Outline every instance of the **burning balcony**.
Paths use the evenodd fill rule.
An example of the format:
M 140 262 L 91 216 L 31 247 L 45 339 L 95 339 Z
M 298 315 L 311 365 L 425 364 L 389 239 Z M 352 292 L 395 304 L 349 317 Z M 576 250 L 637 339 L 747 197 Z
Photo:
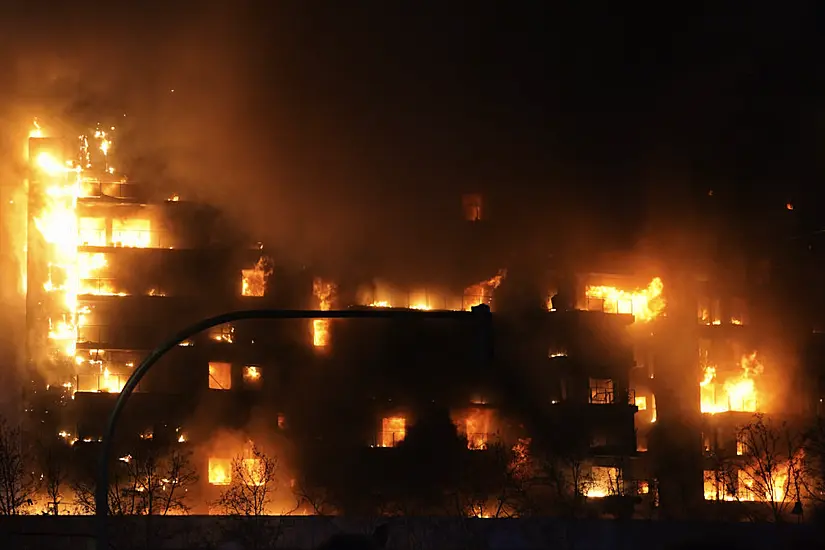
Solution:
M 595 404 L 613 404 L 615 401 L 614 386 L 613 380 L 600 378 L 589 378 L 590 396 L 590 403 Z
M 585 289 L 585 309 L 589 311 L 601 311 L 607 313 L 633 315 L 637 322 L 648 322 L 658 317 L 665 309 L 666 303 L 664 297 L 664 285 L 661 278 L 656 277 L 644 288 L 638 288 L 631 290 L 626 290 L 615 286 L 601 285 L 588 285 Z

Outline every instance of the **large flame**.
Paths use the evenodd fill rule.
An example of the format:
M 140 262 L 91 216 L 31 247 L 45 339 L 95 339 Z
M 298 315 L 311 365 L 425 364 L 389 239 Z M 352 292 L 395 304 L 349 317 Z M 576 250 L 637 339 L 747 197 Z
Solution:
M 79 136 L 79 153 L 71 158 L 61 158 L 59 152 L 46 150 L 38 152 L 31 160 L 32 169 L 42 191 L 38 206 L 30 213 L 35 227 L 45 243 L 45 262 L 46 268 L 44 290 L 55 298 L 48 303 L 58 305 L 48 307 L 48 338 L 60 356 L 72 359 L 77 366 L 87 365 L 96 367 L 97 383 L 86 383 L 78 391 L 120 392 L 126 377 L 111 372 L 100 363 L 77 356 L 76 345 L 79 327 L 83 326 L 90 311 L 88 307 L 79 307 L 78 296 L 84 294 L 107 295 L 124 295 L 112 287 L 111 279 L 105 277 L 108 264 L 105 253 L 80 252 L 81 247 L 92 246 L 151 247 L 151 223 L 145 219 L 113 219 L 108 236 L 106 219 L 100 218 L 78 218 L 78 199 L 84 196 L 85 183 L 101 181 L 97 175 L 102 172 L 115 173 L 108 162 L 113 142 L 108 132 L 98 129 L 92 138 Z M 104 161 L 102 166 L 92 164 L 89 141 L 95 141 Z M 44 138 L 47 134 L 36 119 L 29 134 L 31 138 Z
M 700 383 L 701 401 L 701 412 L 712 414 L 731 411 L 748 412 L 760 412 L 760 401 L 755 380 L 764 370 L 762 363 L 758 360 L 756 351 L 741 357 L 739 364 L 740 369 L 738 373 L 728 377 L 720 383 L 717 376 L 717 368 L 713 365 L 704 367 L 704 377 Z
M 659 316 L 664 310 L 666 305 L 663 294 L 664 286 L 661 277 L 655 277 L 646 288 L 629 291 L 610 286 L 587 286 L 585 296 L 589 299 L 601 300 L 603 304 L 603 309 L 606 313 L 633 314 L 637 322 L 647 322 Z

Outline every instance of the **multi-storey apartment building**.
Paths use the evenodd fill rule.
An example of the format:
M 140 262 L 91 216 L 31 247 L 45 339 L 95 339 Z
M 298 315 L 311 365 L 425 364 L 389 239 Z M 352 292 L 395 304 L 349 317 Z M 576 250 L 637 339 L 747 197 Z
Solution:
M 181 344 L 151 371 L 132 398 L 120 425 L 118 445 L 126 450 L 141 439 L 164 440 L 194 449 L 201 501 L 209 501 L 228 481 L 228 464 L 247 438 L 360 447 L 380 460 L 434 404 L 445 409 L 470 448 L 482 452 L 500 442 L 507 449 L 529 438 L 544 439 L 578 457 L 594 480 L 582 491 L 589 497 L 650 492 L 650 474 L 635 463 L 657 414 L 652 365 L 641 360 L 644 339 L 665 310 L 663 279 L 604 275 L 589 270 L 558 285 L 554 277 L 509 275 L 496 253 L 454 271 L 440 283 L 357 279 L 327 267 L 323 273 L 276 264 L 259 245 L 247 245 L 228 231 L 215 210 L 170 196 L 155 201 L 109 166 L 111 141 L 104 130 L 76 141 L 37 137 L 30 139 L 27 324 L 33 385 L 26 405 L 40 431 L 57 434 L 81 457 L 93 452 L 116 395 L 141 359 L 167 336 L 201 318 L 230 310 L 270 307 L 325 310 L 353 307 L 465 310 L 483 302 L 493 307 L 495 359 L 480 362 L 476 329 L 451 320 L 247 322 L 221 326 Z M 464 222 L 457 230 L 469 259 L 472 245 L 490 242 L 496 226 L 487 224 L 480 195 L 463 198 Z

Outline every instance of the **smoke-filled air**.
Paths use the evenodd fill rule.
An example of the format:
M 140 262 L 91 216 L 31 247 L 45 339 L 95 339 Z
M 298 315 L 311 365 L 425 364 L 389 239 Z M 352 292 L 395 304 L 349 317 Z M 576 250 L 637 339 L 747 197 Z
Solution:
M 458 11 L 445 7 L 172 2 L 101 6 L 58 3 L 45 10 L 20 4 L 0 18 L 0 515 L 8 516 L 10 548 L 92 539 L 115 548 L 288 548 L 549 547 L 560 541 L 594 547 L 636 537 L 657 548 L 718 544 L 723 531 L 748 547 L 818 547 L 825 492 L 823 226 L 823 213 L 811 183 L 822 179 L 820 86 L 816 32 L 806 13 L 759 11 L 719 26 L 711 16 L 647 27 L 632 17 L 601 17 L 542 5 Z

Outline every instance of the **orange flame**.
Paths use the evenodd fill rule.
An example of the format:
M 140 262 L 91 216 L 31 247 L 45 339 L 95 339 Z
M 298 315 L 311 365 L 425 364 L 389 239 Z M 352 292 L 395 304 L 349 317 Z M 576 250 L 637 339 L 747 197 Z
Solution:
M 585 296 L 589 299 L 601 300 L 603 304 L 603 311 L 607 313 L 628 314 L 634 315 L 636 320 L 642 322 L 648 322 L 659 316 L 664 310 L 666 305 L 663 295 L 664 286 L 661 278 L 655 277 L 646 288 L 628 291 L 609 286 L 587 286 Z
M 713 366 L 705 366 L 703 379 L 700 383 L 701 401 L 701 412 L 712 414 L 731 411 L 748 412 L 759 412 L 759 396 L 754 378 L 763 373 L 764 367 L 757 357 L 757 352 L 740 357 L 740 366 L 741 372 L 728 378 L 721 384 L 717 381 L 717 368 Z

